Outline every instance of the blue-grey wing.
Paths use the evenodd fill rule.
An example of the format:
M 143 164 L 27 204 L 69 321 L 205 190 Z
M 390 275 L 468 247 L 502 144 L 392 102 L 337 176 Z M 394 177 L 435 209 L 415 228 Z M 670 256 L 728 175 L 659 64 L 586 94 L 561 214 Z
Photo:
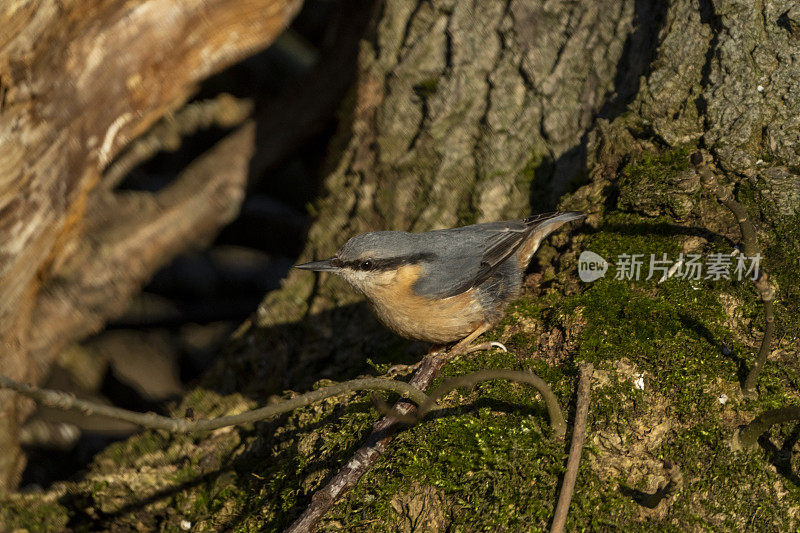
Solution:
M 585 214 L 578 212 L 565 212 L 540 215 L 521 220 L 488 223 L 421 234 L 431 253 L 436 256 L 437 260 L 426 265 L 426 270 L 414 287 L 421 294 L 439 297 L 450 297 L 464 292 L 483 283 L 493 276 L 501 266 L 507 262 L 533 234 L 540 239 L 567 222 L 584 218 Z
M 529 219 L 489 223 L 429 233 L 438 259 L 434 265 L 428 265 L 428 269 L 414 287 L 419 293 L 443 298 L 457 295 L 481 284 L 492 276 L 499 267 L 514 254 L 530 233 L 531 229 L 548 216 Z

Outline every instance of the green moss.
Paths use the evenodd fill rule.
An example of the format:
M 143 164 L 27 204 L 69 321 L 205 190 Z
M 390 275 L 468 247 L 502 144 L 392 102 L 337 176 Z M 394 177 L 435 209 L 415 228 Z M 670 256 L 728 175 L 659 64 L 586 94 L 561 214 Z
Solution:
M 696 426 L 678 434 L 661 448 L 660 453 L 667 457 L 679 457 L 684 464 L 691 465 L 691 470 L 687 469 L 688 479 L 683 488 L 681 498 L 676 498 L 672 512 L 678 524 L 683 530 L 712 527 L 719 530 L 744 530 L 743 526 L 757 514 L 758 520 L 757 531 L 778 531 L 792 529 L 792 521 L 786 514 L 789 509 L 796 508 L 800 502 L 800 491 L 795 484 L 788 483 L 767 466 L 762 453 L 721 453 L 729 448 L 730 430 L 721 426 L 713 417 L 698 420 Z M 789 491 L 781 497 L 775 492 L 776 485 L 786 487 Z
M 554 203 L 553 194 L 553 175 L 555 167 L 553 159 L 542 150 L 534 150 L 520 173 L 520 177 L 517 181 L 519 187 L 527 187 L 530 191 L 530 202 L 533 212 L 543 212 L 552 210 L 556 207 Z
M 100 455 L 95 458 L 95 463 L 99 465 L 104 462 L 110 462 L 113 464 L 112 469 L 119 467 L 132 466 L 144 456 L 148 456 L 165 448 L 169 440 L 164 434 L 152 431 L 148 431 L 133 436 L 126 441 L 114 443 L 107 447 Z
M 522 172 L 520 174 L 520 178 L 519 183 L 529 185 L 533 184 L 537 177 L 541 166 L 545 159 L 541 153 L 537 152 L 533 152 L 523 168 Z
M 516 321 L 520 316 L 533 319 L 538 319 L 542 318 L 545 307 L 540 299 L 534 298 L 527 296 L 523 296 L 509 305 L 506 315 L 502 323 L 507 324 Z
M 466 196 L 460 201 L 456 210 L 456 214 L 459 226 L 462 226 L 474 224 L 478 222 L 478 212 L 473 204 L 473 200 L 470 196 Z
M 16 496 L 4 501 L 0 499 L 0 528 L 4 531 L 24 530 L 33 531 L 61 531 L 66 528 L 69 520 L 68 510 L 63 506 L 55 502 L 43 501 L 40 496 Z
M 542 433 L 536 417 L 498 412 L 488 406 L 467 415 L 439 418 L 413 428 L 399 436 L 392 447 L 392 453 L 382 458 L 349 498 L 335 509 L 329 519 L 345 519 L 348 526 L 356 529 L 369 526 L 377 517 L 390 517 L 381 525 L 387 532 L 395 528 L 391 500 L 396 493 L 409 490 L 412 480 L 440 489 L 458 508 L 450 528 L 468 527 L 474 530 L 502 527 L 518 529 L 530 524 L 544 524 L 552 510 L 541 503 L 554 501 L 558 477 L 562 472 L 561 447 Z M 418 446 L 422 443 L 438 443 L 438 446 Z
M 672 174 L 687 170 L 690 164 L 688 158 L 695 146 L 693 145 L 685 145 L 670 149 L 658 153 L 651 153 L 647 152 L 643 154 L 635 161 L 630 164 L 626 167 L 627 174 L 631 177 L 653 178 L 654 177 L 663 179 L 667 178 L 669 174 Z M 661 172 L 661 175 L 654 175 L 655 172 Z
M 619 180 L 619 190 L 618 205 L 624 210 L 655 217 L 667 213 L 679 219 L 686 218 L 697 205 L 697 196 L 700 190 L 700 181 L 694 173 L 687 172 L 690 166 L 689 156 L 695 148 L 694 144 L 679 147 L 659 152 L 645 152 L 625 166 Z

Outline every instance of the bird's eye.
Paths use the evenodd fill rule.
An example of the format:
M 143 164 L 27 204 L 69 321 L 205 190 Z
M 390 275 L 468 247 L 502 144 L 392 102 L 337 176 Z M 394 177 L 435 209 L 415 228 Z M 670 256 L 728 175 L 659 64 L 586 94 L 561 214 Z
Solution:
M 370 270 L 372 267 L 373 266 L 371 261 L 367 260 L 365 260 L 360 264 L 360 268 L 363 270 Z

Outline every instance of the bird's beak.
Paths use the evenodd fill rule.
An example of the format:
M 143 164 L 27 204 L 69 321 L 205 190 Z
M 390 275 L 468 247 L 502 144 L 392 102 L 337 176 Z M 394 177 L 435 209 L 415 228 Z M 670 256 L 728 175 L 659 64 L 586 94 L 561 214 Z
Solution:
M 314 271 L 326 271 L 335 272 L 339 270 L 339 269 L 331 264 L 331 259 L 327 259 L 325 260 L 317 261 L 296 265 L 293 267 L 295 268 Z

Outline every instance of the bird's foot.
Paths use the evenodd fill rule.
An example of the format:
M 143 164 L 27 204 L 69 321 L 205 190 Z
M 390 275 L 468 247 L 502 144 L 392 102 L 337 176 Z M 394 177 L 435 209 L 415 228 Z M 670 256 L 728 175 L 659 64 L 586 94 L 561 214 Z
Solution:
M 489 341 L 478 344 L 472 345 L 467 347 L 463 350 L 462 354 L 469 354 L 478 351 L 490 350 L 496 348 L 501 350 L 504 352 L 508 352 L 508 350 L 502 343 L 495 341 Z
M 442 354 L 444 350 L 444 345 L 432 345 L 426 357 L 414 364 L 400 364 L 394 365 L 387 370 L 386 374 L 390 379 L 400 375 L 407 375 L 416 372 L 428 358 Z
M 480 351 L 486 351 L 494 349 L 499 349 L 505 352 L 508 352 L 507 348 L 501 343 L 496 341 L 488 341 L 476 344 L 462 344 L 460 343 L 452 348 L 446 355 L 446 360 L 453 360 L 465 355 Z

